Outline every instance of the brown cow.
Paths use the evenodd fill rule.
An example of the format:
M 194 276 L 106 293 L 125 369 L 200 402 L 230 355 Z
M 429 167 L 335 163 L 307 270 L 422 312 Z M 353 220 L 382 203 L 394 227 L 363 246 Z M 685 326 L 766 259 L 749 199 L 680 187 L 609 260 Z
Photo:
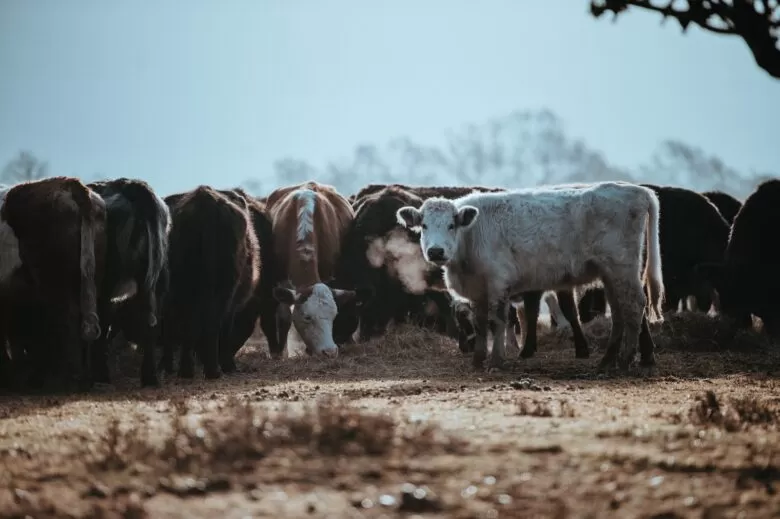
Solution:
M 333 339 L 333 322 L 338 312 L 338 305 L 356 299 L 356 291 L 332 288 L 324 282 L 333 279 L 345 235 L 354 217 L 354 212 L 348 201 L 331 186 L 309 181 L 300 184 L 277 189 L 267 197 L 267 208 L 273 223 L 274 248 L 277 260 L 277 273 L 279 281 L 292 286 L 275 286 L 274 295 L 284 305 L 293 305 L 292 322 L 304 342 L 308 353 L 338 355 L 338 348 Z M 285 346 L 282 342 L 279 351 L 270 353 L 277 356 Z M 280 330 L 280 336 L 286 337 L 286 330 Z
M 12 301 L 17 297 L 34 302 L 33 307 L 39 308 L 46 323 L 46 340 L 55 348 L 50 352 L 39 350 L 27 353 L 41 361 L 34 364 L 40 377 L 43 362 L 55 367 L 66 366 L 65 377 L 69 376 L 83 388 L 91 385 L 89 346 L 101 333 L 97 310 L 97 288 L 102 281 L 105 247 L 106 206 L 102 199 L 76 178 L 54 177 L 15 185 L 7 191 L 0 213 L 0 219 L 8 225 L 18 241 L 18 256 L 20 263 L 6 279 L 10 292 L 6 294 Z M 28 330 L 35 335 L 38 330 Z M 64 360 L 57 359 L 64 354 Z

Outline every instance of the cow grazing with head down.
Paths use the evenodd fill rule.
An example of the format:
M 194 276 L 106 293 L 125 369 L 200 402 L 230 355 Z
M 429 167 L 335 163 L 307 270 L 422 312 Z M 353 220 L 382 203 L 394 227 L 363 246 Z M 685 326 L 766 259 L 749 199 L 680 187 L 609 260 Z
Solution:
M 3 241 L 10 241 L 9 230 L 15 238 L 18 254 L 12 249 L 3 252 L 3 297 L 5 310 L 14 312 L 26 307 L 30 314 L 11 324 L 9 340 L 15 353 L 27 349 L 26 354 L 32 358 L 36 384 L 42 383 L 46 372 L 56 372 L 85 389 L 91 385 L 90 348 L 101 332 L 97 309 L 97 292 L 102 280 L 105 245 L 106 208 L 101 198 L 76 178 L 54 177 L 18 184 L 6 190 L 0 215 L 3 224 Z M 24 348 L 13 347 L 15 341 L 24 342 Z M 24 319 L 35 313 L 33 320 Z
M 193 346 L 204 366 L 205 378 L 213 379 L 221 376 L 220 365 L 226 356 L 220 349 L 220 338 L 230 326 L 233 311 L 244 306 L 252 296 L 259 277 L 259 253 L 256 235 L 248 212 L 225 195 L 207 186 L 200 186 L 191 192 L 165 197 L 172 215 L 172 226 L 169 237 L 169 291 L 165 299 L 165 308 L 162 332 L 165 349 L 163 361 L 166 370 L 172 370 L 172 348 L 174 344 L 181 348 L 179 370 L 179 376 L 191 379 L 194 375 L 192 352 Z
M 344 238 L 354 217 L 354 211 L 348 202 L 331 186 L 310 181 L 295 185 L 277 189 L 267 197 L 268 212 L 272 219 L 278 281 L 273 293 L 279 302 L 292 308 L 292 322 L 310 354 L 338 355 L 338 348 L 333 337 L 333 326 L 339 306 L 360 298 L 356 291 L 330 287 L 328 283 L 334 279 Z M 270 351 L 273 356 L 280 355 L 286 343 L 282 343 L 278 351 Z M 280 330 L 280 335 L 286 339 L 287 330 Z
M 645 314 L 646 305 L 652 318 L 662 319 L 660 307 L 663 296 L 663 284 L 658 236 L 659 205 L 652 190 L 623 182 L 601 182 L 586 186 L 522 189 L 499 193 L 476 193 L 453 200 L 434 198 L 427 200 L 419 209 L 409 206 L 398 210 L 398 220 L 409 227 L 421 227 L 421 247 L 427 259 L 444 267 L 448 288 L 474 303 L 478 332 L 474 358 L 474 366 L 481 366 L 487 355 L 488 318 L 496 321 L 490 367 L 502 367 L 504 359 L 504 334 L 511 299 L 522 293 L 560 289 L 568 290 L 600 279 L 606 287 L 613 313 L 613 326 L 608 348 L 599 367 L 628 369 L 636 354 L 638 344 L 643 368 L 655 366 L 654 349 Z M 650 252 L 644 274 L 650 293 L 649 305 L 645 295 L 642 277 L 642 247 L 645 241 Z
M 734 320 L 740 327 L 747 328 L 752 326 L 751 314 L 761 318 L 766 332 L 773 337 L 780 337 L 780 306 L 777 295 L 780 290 L 780 250 L 777 246 L 776 230 L 780 224 L 780 180 L 773 179 L 760 183 L 753 193 L 748 196 L 734 220 L 724 259 L 718 262 L 705 262 L 696 267 L 698 274 L 713 284 L 719 296 L 721 313 Z
M 738 199 L 727 193 L 715 190 L 717 191 L 708 191 L 701 194 L 716 206 L 720 213 L 729 225 L 732 225 L 734 220 L 742 205 L 742 204 Z
M 142 386 L 158 385 L 155 356 L 159 317 L 158 304 L 164 293 L 158 283 L 167 262 L 168 248 L 168 238 L 171 226 L 170 212 L 164 201 L 158 197 L 145 181 L 121 178 L 115 180 L 95 182 L 87 185 L 103 198 L 107 211 L 107 244 L 105 272 L 100 290 L 98 307 L 103 334 L 93 347 L 93 371 L 96 381 L 108 383 L 109 379 L 106 351 L 109 337 L 116 334 L 120 329 L 143 349 L 143 356 L 141 380 Z M 120 309 L 119 302 L 125 302 Z

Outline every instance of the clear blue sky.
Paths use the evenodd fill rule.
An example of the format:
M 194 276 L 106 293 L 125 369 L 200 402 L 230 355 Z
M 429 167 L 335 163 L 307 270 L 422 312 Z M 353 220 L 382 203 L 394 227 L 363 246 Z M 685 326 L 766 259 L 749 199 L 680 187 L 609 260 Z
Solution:
M 653 13 L 628 13 L 616 24 L 589 16 L 587 0 L 273 0 L 164 0 L 1 0 L 0 5 L 0 162 L 5 162 L 23 147 L 50 161 L 53 173 L 89 177 L 95 173 L 144 178 L 164 195 L 205 183 L 221 187 L 270 174 L 273 161 L 289 155 L 318 165 L 350 153 L 357 142 L 383 143 L 402 134 L 424 143 L 440 143 L 447 129 L 505 114 L 516 109 L 549 107 L 564 119 L 570 134 L 584 139 L 618 165 L 633 166 L 647 159 L 661 139 L 676 138 L 716 153 L 736 168 L 778 171 L 780 162 L 777 128 L 780 117 L 780 84 L 757 67 L 741 39 L 706 34 L 693 27 L 685 37 L 671 20 L 663 28 Z

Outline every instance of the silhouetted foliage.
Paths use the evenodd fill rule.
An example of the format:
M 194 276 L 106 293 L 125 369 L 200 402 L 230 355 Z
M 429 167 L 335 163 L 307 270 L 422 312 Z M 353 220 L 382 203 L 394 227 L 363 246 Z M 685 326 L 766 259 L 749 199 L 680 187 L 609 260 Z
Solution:
M 666 0 L 655 2 L 649 0 L 591 0 L 590 11 L 597 18 L 607 12 L 613 12 L 613 22 L 617 19 L 618 15 L 632 7 L 640 8 L 659 13 L 663 16 L 663 20 L 673 18 L 678 21 L 684 33 L 691 24 L 713 33 L 738 36 L 746 42 L 758 66 L 775 78 L 780 78 L 780 49 L 777 44 L 780 33 L 780 2 L 776 0 L 689 0 L 682 1 Z
M 32 153 L 28 151 L 20 151 L 18 155 L 7 163 L 0 176 L 0 182 L 7 184 L 15 184 L 21 182 L 37 180 L 44 178 L 48 176 L 48 164 L 40 160 Z
M 569 137 L 561 119 L 549 110 L 519 111 L 479 124 L 471 124 L 447 134 L 443 146 L 421 145 L 406 137 L 393 140 L 385 147 L 363 143 L 357 146 L 351 156 L 331 162 L 321 169 L 296 159 L 282 159 L 274 164 L 276 178 L 248 180 L 242 184 L 250 193 L 265 194 L 276 187 L 312 179 L 331 184 L 344 193 L 354 193 L 367 183 L 401 183 L 423 185 L 472 185 L 514 187 L 525 187 L 546 184 L 619 180 L 683 186 L 701 191 L 713 189 L 722 190 L 739 197 L 747 196 L 762 178 L 771 178 L 773 175 L 741 172 L 699 149 L 677 141 L 664 141 L 648 162 L 633 170 L 612 165 L 601 153 L 592 149 L 583 141 Z

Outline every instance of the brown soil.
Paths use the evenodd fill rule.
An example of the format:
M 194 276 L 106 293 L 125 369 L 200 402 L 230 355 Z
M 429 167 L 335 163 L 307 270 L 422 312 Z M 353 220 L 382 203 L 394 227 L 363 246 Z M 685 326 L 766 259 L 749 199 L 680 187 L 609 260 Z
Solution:
M 258 340 L 246 346 L 239 356 L 241 372 L 214 382 L 166 380 L 162 389 L 138 390 L 136 353 L 121 351 L 115 386 L 86 396 L 9 396 L 0 398 L 0 517 L 190 517 L 194 518 L 289 517 L 556 517 L 752 518 L 780 516 L 780 391 L 780 352 L 755 332 L 734 334 L 723 323 L 698 313 L 671 316 L 654 330 L 659 367 L 655 377 L 597 377 L 594 372 L 608 333 L 608 321 L 597 321 L 585 327 L 595 351 L 589 360 L 575 360 L 569 331 L 543 332 L 536 358 L 516 363 L 513 373 L 489 374 L 473 371 L 452 341 L 419 330 L 399 329 L 377 342 L 345 348 L 336 360 L 293 358 L 271 361 Z

